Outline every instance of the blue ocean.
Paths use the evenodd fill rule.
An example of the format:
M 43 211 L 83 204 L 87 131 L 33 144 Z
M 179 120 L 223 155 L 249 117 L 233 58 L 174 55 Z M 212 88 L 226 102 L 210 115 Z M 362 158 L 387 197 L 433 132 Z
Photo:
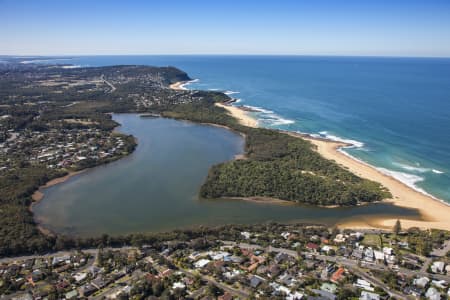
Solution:
M 406 58 L 275 56 L 83 56 L 67 59 L 40 61 L 44 63 L 61 63 L 79 66 L 101 66 L 123 64 L 141 64 L 161 66 L 175 66 L 187 72 L 196 81 L 187 86 L 192 89 L 221 90 L 238 100 L 238 105 L 250 106 L 258 110 L 255 114 L 262 126 L 302 132 L 349 142 L 354 146 L 344 150 L 347 154 L 377 167 L 380 171 L 395 177 L 411 187 L 450 203 L 450 59 L 440 58 Z

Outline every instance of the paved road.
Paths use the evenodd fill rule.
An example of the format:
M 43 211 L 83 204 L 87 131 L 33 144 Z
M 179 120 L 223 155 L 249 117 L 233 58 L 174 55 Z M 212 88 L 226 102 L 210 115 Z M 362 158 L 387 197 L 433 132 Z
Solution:
M 407 299 L 402 293 L 392 290 L 385 284 L 380 280 L 379 279 L 369 275 L 368 273 L 361 269 L 356 267 L 348 267 L 354 274 L 360 277 L 369 282 L 374 286 L 377 286 L 383 289 L 389 296 L 394 297 L 397 299 Z
M 238 244 L 234 242 L 226 242 L 225 245 L 232 246 L 237 246 L 248 249 L 253 250 L 264 250 L 267 252 L 278 252 L 287 254 L 297 258 L 299 254 L 295 251 L 287 249 L 269 246 L 265 248 L 258 245 L 255 245 L 243 243 Z M 338 256 L 330 256 L 318 254 L 314 254 L 316 259 L 325 261 L 334 262 L 342 265 L 353 270 L 358 269 L 358 262 L 359 261 Z M 430 274 L 424 271 L 408 270 L 410 269 L 399 268 L 397 271 L 411 277 L 422 276 L 428 277 L 432 279 L 441 280 L 445 280 L 450 283 L 450 276 L 446 275 L 434 274 Z M 387 286 L 377 279 L 370 276 L 372 279 L 372 281 L 366 280 L 373 283 L 377 282 L 376 286 L 378 286 L 394 296 L 401 299 L 400 294 L 394 291 L 387 289 Z M 379 264 L 365 264 L 364 267 L 365 268 L 373 270 L 386 271 L 393 271 L 386 266 Z M 302 252 L 303 255 L 312 254 L 309 252 Z M 360 273 L 363 274 L 367 277 L 367 273 Z
M 77 251 L 78 250 L 73 250 L 69 251 L 61 251 L 53 252 L 41 255 L 35 254 L 37 255 L 30 255 L 13 257 L 9 257 L 1 258 L 0 260 L 0 264 L 5 263 L 11 263 L 17 261 L 21 261 L 29 259 L 46 258 L 58 256 L 70 255 Z M 136 247 L 126 246 L 125 247 L 121 247 L 113 248 L 114 247 L 103 248 L 104 252 L 106 250 L 127 250 L 136 249 Z M 88 254 L 94 255 L 96 257 L 98 253 L 98 249 L 96 248 L 91 248 L 89 249 L 82 249 L 81 252 Z
M 300 257 L 299 256 L 297 251 L 281 248 L 271 247 L 273 246 L 268 246 L 265 250 L 268 252 L 282 253 L 287 255 L 292 256 L 296 258 Z
M 61 251 L 49 253 L 41 255 L 31 255 L 12 257 L 8 257 L 0 259 L 0 264 L 3 263 L 12 263 L 18 261 L 29 260 L 27 259 L 47 258 L 51 257 L 69 255 L 75 252 L 75 250 L 73 251 Z M 96 254 L 98 250 L 96 249 L 86 249 L 81 251 L 84 253 L 95 255 Z
M 444 243 L 443 248 L 441 249 L 432 249 L 434 250 L 430 253 L 432 256 L 441 257 L 446 256 L 446 255 L 450 250 L 450 240 L 446 240 Z
M 103 74 L 102 73 L 101 78 L 104 82 L 104 83 L 108 85 L 111 89 L 109 92 L 109 93 L 113 93 L 116 89 L 116 88 L 113 84 L 106 80 Z
M 427 273 L 425 272 L 429 269 L 428 268 L 432 261 L 432 258 L 426 258 L 420 270 L 421 273 Z
M 314 254 L 317 260 L 321 260 L 338 263 L 349 268 L 359 276 L 365 279 L 373 284 L 382 288 L 391 295 L 398 298 L 403 299 L 403 296 L 394 291 L 388 289 L 386 285 L 377 279 L 363 272 L 358 266 L 358 261 L 338 256 L 330 256 L 318 254 Z M 298 258 L 299 254 L 295 251 L 290 249 L 278 248 L 270 246 L 266 247 L 244 243 L 238 243 L 225 240 L 224 245 L 229 246 L 237 246 L 252 250 L 264 250 L 267 252 L 283 253 Z M 10 263 L 15 261 L 19 261 L 36 258 L 46 258 L 50 257 L 68 255 L 75 251 L 60 251 L 58 252 L 50 253 L 43 255 L 33 255 L 8 258 L 4 258 L 0 259 L 0 263 Z M 418 271 L 401 268 L 397 271 L 411 277 L 420 276 L 425 276 L 433 279 L 450 281 L 450 275 L 430 274 L 422 270 Z M 236 296 L 247 298 L 249 296 L 249 292 L 241 290 L 237 290 L 230 287 L 217 281 L 211 277 L 202 275 L 202 278 L 207 281 L 212 283 Z M 438 249 L 433 251 L 433 255 L 437 256 L 446 254 L 450 248 L 450 241 L 446 241 L 443 249 Z M 392 271 L 384 265 L 378 264 L 365 264 L 364 268 L 375 270 L 379 270 Z M 98 253 L 98 249 L 84 249 L 83 252 L 93 255 L 97 257 Z M 104 250 L 127 250 L 136 248 L 134 247 L 130 247 L 111 248 L 104 248 Z M 187 270 L 179 269 L 192 277 L 195 274 Z M 309 252 L 302 252 L 303 255 L 312 254 Z M 432 259 L 427 259 L 428 264 Z
M 232 246 L 236 245 L 243 248 L 254 250 L 264 250 L 267 252 L 279 252 L 287 254 L 297 258 L 298 256 L 298 252 L 292 250 L 281 248 L 277 248 L 269 246 L 265 248 L 258 245 L 254 245 L 243 243 L 238 244 L 233 242 L 227 242 L 226 245 Z M 428 273 L 424 270 L 416 271 L 418 270 L 411 270 L 403 268 L 399 268 L 398 271 L 399 272 L 409 276 L 425 276 L 429 277 L 433 279 L 444 280 L 450 283 L 450 276 L 446 275 L 436 274 L 432 274 Z M 318 254 L 314 254 L 316 259 L 339 263 L 346 266 L 353 267 L 358 266 L 358 261 L 339 256 L 330 256 Z M 386 266 L 381 264 L 367 264 L 363 266 L 369 269 L 378 270 L 393 271 Z M 309 252 L 302 252 L 302 255 L 312 254 Z M 450 241 L 449 244 L 445 246 L 450 248 Z M 441 251 L 446 253 L 448 251 L 443 250 Z

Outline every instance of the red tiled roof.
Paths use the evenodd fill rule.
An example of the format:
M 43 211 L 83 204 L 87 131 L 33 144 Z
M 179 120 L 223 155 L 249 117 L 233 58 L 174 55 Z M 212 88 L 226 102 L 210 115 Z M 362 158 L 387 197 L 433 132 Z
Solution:
M 337 271 L 333 273 L 330 279 L 332 282 L 336 282 L 340 280 L 341 280 L 342 276 L 343 275 L 345 270 L 344 269 L 343 267 L 340 267 Z
M 306 247 L 306 248 L 311 249 L 318 249 L 319 247 L 317 244 L 313 243 L 312 244 L 311 242 L 307 244 Z

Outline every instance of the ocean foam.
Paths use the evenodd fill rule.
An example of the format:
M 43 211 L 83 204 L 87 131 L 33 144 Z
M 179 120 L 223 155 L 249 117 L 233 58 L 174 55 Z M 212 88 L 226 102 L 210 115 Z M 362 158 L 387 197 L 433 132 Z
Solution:
M 385 168 L 379 167 L 374 166 L 344 151 L 345 148 L 351 148 L 349 147 L 342 147 L 337 149 L 337 151 L 360 163 L 368 166 L 374 168 L 383 174 L 395 179 L 416 191 L 421 193 L 434 199 L 440 201 L 445 204 L 450 205 L 450 204 L 430 194 L 423 189 L 417 186 L 416 184 L 425 180 L 425 178 L 417 175 L 396 171 L 390 170 Z M 307 134 L 312 137 L 319 138 L 324 138 L 328 139 L 330 137 L 324 137 L 323 132 L 320 134 Z M 333 141 L 340 141 L 338 142 L 347 141 L 353 141 L 351 140 L 347 140 L 339 138 Z M 438 170 L 432 169 L 433 172 L 436 171 L 440 174 L 439 172 L 443 172 Z M 297 132 L 301 134 L 306 134 L 298 131 Z
M 344 151 L 342 147 L 336 150 L 345 155 L 358 162 L 368 166 L 374 168 L 383 174 L 393 178 L 409 187 L 414 190 L 434 199 L 443 203 L 447 205 L 450 205 L 449 203 L 432 195 L 416 185 L 416 184 L 425 180 L 425 178 L 417 175 L 396 171 L 390 170 L 385 168 L 379 167 L 374 166 Z M 434 170 L 439 172 L 439 170 Z
M 57 58 L 53 59 L 38 59 L 26 60 L 19 62 L 22 64 L 42 63 L 62 60 L 72 60 L 72 58 Z
M 257 112 L 258 122 L 261 122 L 270 126 L 274 126 L 287 125 L 295 123 L 295 121 L 293 120 L 283 118 L 274 112 L 270 110 L 264 109 L 260 107 L 250 106 L 245 106 L 247 107 L 256 112 Z
M 407 186 L 417 191 L 434 199 L 438 200 L 440 200 L 435 197 L 416 185 L 419 182 L 421 182 L 425 180 L 425 178 L 417 175 L 402 172 L 394 171 L 383 168 L 376 168 L 377 170 L 386 175 L 393 177 Z
M 224 94 L 229 95 L 238 94 L 241 92 L 233 91 L 225 91 Z
M 366 162 L 361 159 L 358 158 L 344 151 L 344 147 L 341 147 L 337 149 L 337 151 L 343 154 L 360 163 L 368 166 L 373 167 L 373 166 Z
M 63 69 L 70 69 L 81 68 L 81 65 L 65 65 L 67 66 L 62 66 Z
M 421 193 L 434 199 L 442 202 L 450 206 L 450 204 L 430 194 L 421 188 L 416 185 L 416 184 L 425 180 L 425 178 L 417 175 L 396 171 L 390 170 L 385 168 L 379 167 L 374 166 L 346 152 L 342 148 L 338 148 L 340 149 L 336 150 L 345 155 L 358 162 L 368 166 L 374 168 L 383 174 L 393 178 L 409 187 L 414 190 Z
M 267 110 L 260 107 L 253 106 L 247 105 L 245 106 L 257 112 L 266 113 L 274 113 L 273 111 Z
M 344 148 L 360 148 L 364 147 L 365 144 L 362 142 L 350 139 L 347 139 L 339 137 L 334 135 L 328 134 L 328 132 L 326 131 L 323 131 L 319 132 L 319 137 L 325 138 L 333 141 L 340 142 L 352 145 Z
M 195 80 L 188 81 L 184 83 L 179 86 L 179 89 L 184 90 L 189 90 L 189 88 L 187 88 L 187 86 L 193 83 L 195 83 L 199 81 L 199 79 L 193 79 Z
M 418 166 L 412 166 L 405 164 L 395 162 L 392 164 L 403 169 L 413 172 L 421 173 L 432 172 L 436 174 L 442 174 L 445 172 L 435 169 L 427 168 L 423 167 L 419 167 L 419 163 Z
M 416 189 L 415 184 L 417 183 L 425 180 L 425 178 L 417 175 L 402 172 L 390 170 L 388 169 L 380 167 L 376 169 L 378 170 L 384 174 L 388 175 L 397 179 L 409 186 Z
M 392 164 L 403 169 L 414 172 L 423 173 L 431 171 L 431 169 L 420 167 L 411 166 L 409 165 L 395 162 Z

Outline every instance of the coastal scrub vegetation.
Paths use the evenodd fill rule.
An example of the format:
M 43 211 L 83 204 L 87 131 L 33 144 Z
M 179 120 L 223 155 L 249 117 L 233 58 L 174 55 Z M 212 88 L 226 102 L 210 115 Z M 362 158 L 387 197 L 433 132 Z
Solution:
M 35 252 L 36 251 L 45 251 L 51 247 L 48 241 L 38 229 L 33 219 L 33 215 L 28 208 L 32 201 L 31 196 L 36 189 L 50 180 L 68 174 L 64 171 L 51 171 L 41 167 L 25 166 L 19 170 L 11 170 L 1 176 L 0 185 L 0 256 L 9 254 Z

